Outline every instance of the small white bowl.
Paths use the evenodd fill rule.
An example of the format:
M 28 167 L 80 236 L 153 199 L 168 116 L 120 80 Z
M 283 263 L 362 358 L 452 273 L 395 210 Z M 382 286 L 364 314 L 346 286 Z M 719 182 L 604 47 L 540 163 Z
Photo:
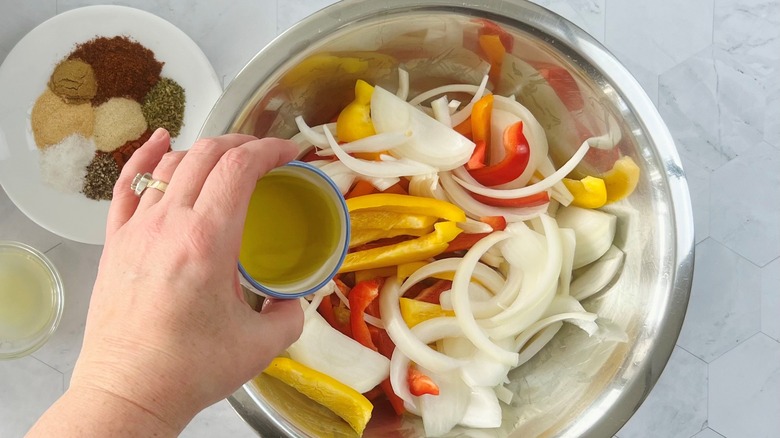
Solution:
M 0 241 L 0 265 L 6 265 L 0 269 L 0 360 L 20 358 L 32 353 L 44 345 L 57 328 L 63 313 L 64 296 L 63 285 L 60 275 L 54 266 L 43 253 L 23 243 L 6 241 Z M 42 310 L 41 314 L 26 316 L 19 313 L 26 306 L 33 313 L 38 309 Z M 32 296 L 34 286 L 32 282 L 38 282 L 40 287 L 39 296 Z M 26 318 L 30 327 L 20 327 Z M 14 310 L 13 305 L 19 306 Z

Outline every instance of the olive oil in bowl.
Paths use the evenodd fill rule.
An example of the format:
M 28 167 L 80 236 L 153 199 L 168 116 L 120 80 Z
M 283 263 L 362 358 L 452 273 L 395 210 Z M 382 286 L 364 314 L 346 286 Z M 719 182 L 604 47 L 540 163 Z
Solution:
M 314 167 L 304 163 L 294 162 L 271 171 L 258 181 L 250 202 L 245 223 L 239 259 L 242 274 L 254 289 L 263 294 L 280 297 L 295 297 L 314 292 L 335 275 L 343 260 L 349 238 L 348 214 L 343 198 L 334 183 L 323 173 Z

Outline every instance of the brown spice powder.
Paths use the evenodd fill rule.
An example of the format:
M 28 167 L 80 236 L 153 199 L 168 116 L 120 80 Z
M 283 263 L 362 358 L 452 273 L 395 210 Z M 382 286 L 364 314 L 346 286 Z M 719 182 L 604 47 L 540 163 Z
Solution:
M 126 143 L 111 153 L 111 154 L 117 165 L 120 171 L 131 157 L 133 153 L 143 145 L 151 136 L 153 132 L 152 130 L 146 130 L 138 139 L 126 142 Z
M 163 64 L 155 59 L 153 52 L 142 45 L 124 36 L 117 36 L 112 38 L 100 37 L 81 44 L 70 54 L 69 59 L 79 59 L 91 65 L 95 73 L 98 89 L 92 104 L 97 106 L 113 97 L 126 97 L 141 102 L 146 95 L 159 80 Z

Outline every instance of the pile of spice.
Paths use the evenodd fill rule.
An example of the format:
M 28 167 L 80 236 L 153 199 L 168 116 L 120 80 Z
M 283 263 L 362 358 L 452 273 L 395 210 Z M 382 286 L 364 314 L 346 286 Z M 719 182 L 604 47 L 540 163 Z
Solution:
M 36 101 L 31 114 L 33 136 L 40 151 L 39 162 L 42 180 L 53 188 L 66 193 L 81 193 L 93 200 L 111 200 L 113 187 L 123 167 L 135 151 L 148 140 L 154 130 L 160 127 L 167 129 L 172 138 L 180 134 L 183 123 L 185 107 L 185 91 L 175 80 L 161 76 L 163 65 L 151 50 L 125 36 L 97 37 L 79 45 L 54 68 L 46 88 Z

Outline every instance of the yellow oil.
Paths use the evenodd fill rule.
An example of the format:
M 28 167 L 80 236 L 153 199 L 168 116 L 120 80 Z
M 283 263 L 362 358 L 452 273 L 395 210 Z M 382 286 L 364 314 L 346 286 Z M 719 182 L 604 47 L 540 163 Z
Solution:
M 336 249 L 340 235 L 340 225 L 337 207 L 322 187 L 309 180 L 280 171 L 269 173 L 260 179 L 252 195 L 243 234 L 239 260 L 249 274 L 258 282 L 267 286 L 285 286 L 305 279 L 321 268 Z
M 25 253 L 9 251 L 0 251 L 0 342 L 17 341 L 35 336 L 47 325 L 54 311 L 54 281 L 49 272 L 39 260 Z

